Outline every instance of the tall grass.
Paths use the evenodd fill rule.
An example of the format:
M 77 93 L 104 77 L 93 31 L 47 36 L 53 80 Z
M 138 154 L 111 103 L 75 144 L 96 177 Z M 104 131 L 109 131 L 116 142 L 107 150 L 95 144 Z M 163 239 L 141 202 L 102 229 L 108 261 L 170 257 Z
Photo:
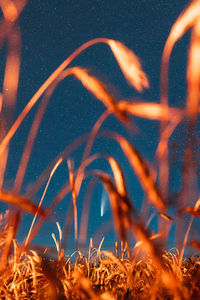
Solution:
M 183 261 L 184 251 L 188 244 L 200 251 L 200 240 L 190 240 L 190 231 L 194 218 L 200 218 L 200 198 L 195 200 L 195 205 L 191 206 L 191 182 L 196 179 L 192 176 L 197 168 L 193 153 L 197 144 L 200 89 L 200 0 L 192 1 L 173 25 L 163 51 L 161 66 L 161 90 L 160 103 L 151 103 L 143 100 L 137 102 L 117 101 L 110 92 L 108 87 L 86 69 L 79 66 L 69 67 L 70 63 L 82 52 L 96 43 L 105 43 L 112 52 L 127 82 L 140 92 L 149 87 L 148 77 L 143 70 L 138 57 L 129 49 L 119 41 L 103 38 L 94 39 L 82 45 L 69 56 L 49 77 L 32 97 L 13 123 L 12 116 L 16 104 L 20 65 L 20 47 L 21 43 L 20 32 L 17 22 L 19 15 L 27 2 L 22 0 L 0 1 L 3 17 L 0 24 L 0 46 L 8 40 L 8 48 L 0 104 L 2 115 L 0 131 L 0 200 L 7 203 L 9 207 L 6 213 L 1 215 L 0 251 L 0 291 L 1 299 L 147 299 L 198 299 L 200 295 L 200 261 L 198 255 Z M 105 112 L 97 121 L 90 133 L 80 137 L 64 149 L 38 178 L 25 196 L 20 194 L 32 150 L 43 115 L 53 92 L 62 80 L 71 75 L 81 82 L 86 89 L 105 106 Z M 86 199 L 82 217 L 81 229 L 78 225 L 78 200 L 83 180 L 89 176 L 95 179 L 89 189 L 100 181 L 108 192 L 116 233 L 121 243 L 116 243 L 116 252 L 101 251 L 102 241 L 98 249 L 94 249 L 92 238 L 90 242 L 88 256 L 80 252 L 78 246 L 86 237 L 90 201 Z M 160 121 L 160 135 L 152 165 L 127 138 L 114 131 L 100 131 L 102 124 L 112 113 L 130 133 L 133 128 L 133 117 Z M 191 30 L 191 38 L 188 52 L 187 73 L 187 93 L 185 101 L 185 108 L 170 107 L 168 101 L 168 67 L 172 50 L 176 42 L 184 35 L 187 30 Z M 118 144 L 136 176 L 145 194 L 147 201 L 144 205 L 150 204 L 154 209 L 154 214 L 147 220 L 141 217 L 141 213 L 131 200 L 121 165 L 113 156 L 103 153 L 90 154 L 96 136 L 112 139 Z M 173 133 L 183 121 L 186 125 L 186 141 L 183 153 L 183 171 L 181 175 L 182 189 L 179 197 L 173 200 L 176 210 L 174 215 L 170 215 L 169 188 L 169 177 L 171 170 L 169 160 L 169 143 Z M 70 191 L 72 198 L 63 232 L 58 222 L 59 241 L 53 232 L 52 234 L 58 258 L 50 260 L 48 247 L 39 251 L 33 250 L 32 241 L 42 226 L 51 216 L 56 207 Z M 33 107 L 41 101 L 24 148 L 13 188 L 9 190 L 4 190 L 4 180 L 11 140 Z M 42 204 L 52 177 L 56 175 L 56 169 L 67 160 L 69 180 L 59 191 L 50 206 L 44 208 Z M 17 242 L 17 231 L 24 212 L 33 214 L 33 222 L 22 244 Z M 175 223 L 177 235 L 182 238 L 175 253 L 164 251 L 172 222 Z M 65 256 L 63 246 L 67 240 L 73 220 L 74 222 L 74 237 L 76 244 L 76 252 L 70 257 Z M 87 171 L 86 167 L 99 158 L 103 158 L 109 163 L 113 175 L 98 169 Z M 70 154 L 83 142 L 87 143 L 78 169 L 74 169 Z M 47 180 L 44 191 L 38 206 L 30 200 Z M 151 232 L 148 226 L 154 216 L 159 217 L 159 232 Z M 184 223 L 184 214 L 192 215 L 188 227 Z M 134 248 L 130 248 L 130 235 L 136 240 Z M 73 264 L 73 256 L 77 258 Z M 39 221 L 35 225 L 36 217 Z

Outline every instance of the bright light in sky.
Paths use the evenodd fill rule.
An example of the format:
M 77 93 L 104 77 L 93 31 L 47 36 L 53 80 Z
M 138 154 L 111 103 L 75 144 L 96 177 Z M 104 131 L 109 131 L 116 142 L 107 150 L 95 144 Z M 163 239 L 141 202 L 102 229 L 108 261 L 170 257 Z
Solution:
M 108 204 L 108 196 L 106 190 L 103 188 L 101 200 L 101 216 L 102 218 L 104 214 L 107 209 L 108 205 L 107 202 Z

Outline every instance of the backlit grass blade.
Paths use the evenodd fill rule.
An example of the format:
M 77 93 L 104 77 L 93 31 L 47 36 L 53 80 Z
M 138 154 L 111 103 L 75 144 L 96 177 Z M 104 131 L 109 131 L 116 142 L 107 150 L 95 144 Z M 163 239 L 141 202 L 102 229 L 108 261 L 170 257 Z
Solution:
M 200 16 L 200 1 L 198 0 L 194 0 L 196 1 L 192 1 L 192 2 L 178 18 L 172 27 L 168 38 L 166 43 L 164 52 L 169 53 L 170 53 L 174 45 L 184 34 L 188 29 L 192 27 Z
M 162 234 L 160 233 L 156 233 L 158 234 L 155 234 L 149 237 L 149 240 L 154 240 L 162 236 Z M 138 241 L 135 245 L 134 248 L 137 248 L 143 245 L 143 241 L 142 240 Z
M 120 166 L 114 158 L 110 156 L 108 156 L 108 160 L 111 166 L 113 174 L 114 174 L 114 178 L 117 191 L 121 197 L 120 198 L 120 208 L 124 217 L 123 223 L 124 221 L 124 227 L 127 229 L 125 230 L 130 229 L 131 225 L 131 213 L 135 213 L 135 217 L 137 217 L 137 214 L 136 209 L 130 201 L 128 195 L 125 183 L 124 176 L 122 170 Z
M 119 165 L 115 159 L 111 156 L 108 156 L 108 160 L 111 166 L 114 176 L 117 189 L 117 190 L 121 196 L 127 196 L 127 192 L 123 175 L 122 171 Z
M 76 205 L 77 200 L 75 186 L 75 179 L 73 167 L 71 159 L 67 161 L 68 165 L 69 175 L 69 179 L 71 187 L 72 193 L 73 206 L 74 210 L 74 229 L 75 239 L 75 243 L 77 243 L 78 237 L 78 226 L 77 209 L 77 203 Z
M 148 88 L 149 87 L 149 83 L 146 75 L 142 70 L 140 62 L 138 58 L 133 52 L 120 42 L 118 41 L 113 40 L 109 40 L 108 43 L 125 77 L 129 83 L 133 86 L 139 91 L 141 92 L 144 88 Z
M 157 213 L 164 219 L 170 222 L 173 222 L 175 220 L 173 218 L 162 212 Z
M 188 239 L 192 224 L 196 215 L 195 214 L 199 212 L 198 209 L 199 211 L 200 203 L 200 198 L 197 199 L 199 200 L 197 200 L 193 209 L 191 208 L 188 209 L 190 211 L 188 212 L 192 214 L 192 215 L 190 219 L 190 221 L 186 232 L 184 238 L 181 251 L 180 254 L 179 262 L 179 266 L 180 266 L 182 262 L 183 256 L 185 249 Z M 186 207 L 186 212 L 187 210 L 187 209 Z
M 139 152 L 123 137 L 118 134 L 113 132 L 110 136 L 117 140 L 120 146 L 129 160 L 130 164 L 137 175 L 142 186 L 147 194 L 149 200 L 157 209 L 161 210 L 165 210 L 165 204 L 155 183 L 155 181 L 150 171 L 148 164 Z
M 15 26 L 11 32 L 8 37 L 8 49 L 7 53 L 5 69 L 3 83 L 3 93 L 1 98 L 0 109 L 2 116 L 1 115 L 0 142 L 4 138 L 8 130 L 12 125 L 14 114 L 16 99 L 18 87 L 19 78 L 20 62 L 20 57 L 21 35 L 18 26 Z M 2 187 L 7 159 L 9 149 L 7 148 L 2 154 L 0 160 L 0 188 Z
M 169 108 L 161 104 L 153 103 L 132 103 L 124 101 L 120 101 L 117 106 L 121 110 L 131 114 L 138 117 L 155 120 L 164 120 L 169 121 L 172 117 L 176 116 L 176 118 L 177 118 L 184 113 L 181 110 L 173 108 Z
M 186 207 L 184 208 L 184 212 L 185 212 L 196 217 L 200 218 L 200 211 L 199 211 L 192 207 Z
M 9 22 L 15 22 L 17 19 L 19 14 L 18 11 L 17 2 L 26 2 L 24 1 L 14 1 L 10 0 L 4 1 L 6 0 L 1 0 L 0 3 L 1 8 L 4 16 L 5 20 Z
M 11 204 L 15 205 L 21 209 L 26 211 L 32 214 L 35 214 L 38 208 L 37 209 L 37 205 L 29 201 L 30 200 L 26 197 L 19 196 L 15 194 L 10 193 L 3 190 L 0 190 L 0 201 L 2 201 Z M 40 208 L 38 211 L 38 214 L 41 216 L 45 216 L 45 214 L 44 210 Z
M 168 143 L 169 139 L 178 125 L 182 120 L 184 116 L 184 113 L 180 113 L 180 114 L 172 116 L 169 123 L 168 124 L 162 132 L 161 135 L 157 148 L 155 155 L 156 158 L 157 156 L 160 160 L 162 158 L 164 154 L 168 149 Z
M 37 209 L 37 210 L 34 215 L 34 217 L 31 224 L 29 231 L 27 235 L 26 240 L 24 244 L 25 249 L 26 248 L 28 244 L 32 229 L 34 225 L 36 219 L 39 213 L 38 213 L 41 208 L 41 206 L 43 202 L 45 196 L 51 180 L 56 170 L 61 163 L 62 163 L 63 159 L 61 157 L 56 163 L 53 169 L 52 170 L 48 180 L 42 196 L 38 206 Z
M 198 180 L 192 174 L 196 173 L 196 167 L 194 163 L 194 153 L 196 145 L 197 131 L 196 133 L 198 110 L 199 106 L 200 94 L 200 47 L 200 1 L 194 1 L 193 3 L 199 4 L 197 7 L 198 11 L 198 15 L 194 18 L 192 26 L 192 32 L 190 45 L 189 52 L 189 59 L 187 69 L 187 85 L 188 85 L 186 106 L 188 121 L 185 141 L 186 141 L 184 156 L 184 162 L 183 166 L 184 170 L 182 180 L 182 194 L 178 204 L 181 206 L 185 206 L 191 197 L 192 194 L 191 183 Z M 177 234 L 180 235 L 182 224 L 181 225 L 182 220 L 181 219 L 177 227 Z
M 185 32 L 195 24 L 200 15 L 200 1 L 196 0 L 191 3 L 187 8 L 179 17 L 173 25 L 167 40 L 163 51 L 161 67 L 161 81 L 160 79 L 161 85 L 160 89 L 161 99 L 161 104 L 168 106 L 168 69 L 170 56 L 173 48 L 176 42 L 182 37 Z M 168 197 L 169 174 L 168 153 L 168 147 L 165 148 L 165 152 L 161 158 L 160 156 L 159 166 L 160 164 L 160 185 L 166 198 Z M 167 124 L 163 121 L 161 124 L 161 135 Z M 166 145 L 167 146 L 167 142 Z
M 89 183 L 85 194 L 83 206 L 81 215 L 80 230 L 79 237 L 79 241 L 80 245 L 85 245 L 86 239 L 87 239 L 88 221 L 90 206 L 90 205 L 92 198 L 94 188 L 98 181 L 99 180 L 95 177 L 93 177 L 91 181 Z
M 125 211 L 122 207 L 122 206 L 126 205 L 123 199 L 117 191 L 117 190 L 112 181 L 109 175 L 105 174 L 103 175 L 99 175 L 100 180 L 102 181 L 105 187 L 108 192 L 109 197 L 113 215 L 116 230 L 121 240 L 126 240 L 127 238 L 127 224 L 130 229 L 131 219 L 130 214 L 130 210 Z
M 187 83 L 188 87 L 187 104 L 187 112 L 190 119 L 193 123 L 197 121 L 196 120 L 198 113 L 200 94 L 200 87 L 199 89 L 200 83 L 200 12 L 199 14 L 199 18 L 196 22 L 193 27 L 191 41 L 189 52 L 189 58 L 187 70 Z M 199 11 L 200 9 L 200 4 L 199 6 Z
M 18 87 L 19 78 L 20 64 L 20 55 L 21 39 L 21 35 L 18 27 L 14 28 L 9 36 L 8 41 L 8 52 L 6 60 L 6 64 L 5 69 L 3 85 L 3 106 L 5 110 L 4 114 L 4 118 L 6 118 L 7 127 L 10 127 L 13 119 L 13 113 L 15 106 L 16 98 Z
M 96 98 L 103 102 L 106 107 L 107 107 L 109 111 L 116 114 L 116 115 L 121 121 L 125 121 L 126 119 L 126 115 L 124 112 L 120 112 L 117 108 L 116 102 L 114 97 L 109 93 L 107 88 L 105 84 L 104 84 L 98 79 L 96 77 L 89 74 L 88 70 L 79 67 L 75 67 L 70 69 L 71 73 L 78 78 L 87 89 L 94 94 Z
M 168 70 L 169 58 L 171 54 L 171 52 L 175 44 L 184 34 L 187 30 L 193 26 L 199 17 L 200 15 L 200 0 L 195 0 L 197 1 L 192 1 L 192 2 L 186 9 L 178 18 L 172 27 L 164 48 L 162 57 L 161 72 L 161 103 L 165 105 L 167 104 L 168 100 L 167 101 L 168 85 Z
M 4 16 L 5 17 L 1 19 L 0 24 L 0 48 L 2 47 L 3 43 L 5 40 L 9 35 L 13 29 L 16 23 L 19 16 L 23 10 L 27 2 L 26 0 L 17 0 L 13 1 L 9 0 L 10 1 L 0 0 L 0 6 Z

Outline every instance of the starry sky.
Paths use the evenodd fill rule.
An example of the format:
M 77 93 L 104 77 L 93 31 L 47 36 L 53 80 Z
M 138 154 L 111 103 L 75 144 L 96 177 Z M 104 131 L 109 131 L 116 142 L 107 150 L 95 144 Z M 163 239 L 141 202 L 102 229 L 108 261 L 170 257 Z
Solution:
M 128 85 L 121 72 L 108 46 L 101 44 L 94 45 L 86 50 L 74 60 L 71 66 L 81 66 L 89 69 L 92 73 L 111 86 L 118 99 L 141 99 L 148 101 L 159 102 L 159 83 L 161 58 L 164 45 L 173 24 L 188 2 L 183 0 L 126 0 L 122 1 L 106 0 L 50 0 L 46 1 L 36 0 L 30 0 L 26 6 L 19 19 L 22 40 L 21 51 L 21 64 L 19 88 L 15 116 L 19 115 L 25 105 L 42 84 L 61 63 L 78 47 L 89 40 L 98 37 L 103 37 L 121 41 L 139 57 L 143 68 L 147 75 L 150 83 L 150 88 L 141 94 Z M 96 121 L 105 110 L 103 104 L 92 96 L 75 78 L 69 77 L 59 84 L 52 96 L 42 121 L 27 170 L 22 190 L 25 193 L 28 186 L 36 180 L 42 172 L 64 148 L 82 134 L 90 132 Z M 175 45 L 170 63 L 169 100 L 171 106 L 184 106 L 186 88 L 185 81 L 185 72 L 189 35 L 187 34 Z M 140 209 L 142 204 L 143 193 L 136 178 L 118 146 L 107 139 L 98 138 L 91 153 L 100 152 L 109 153 L 115 157 L 122 166 L 131 198 L 135 205 Z M 132 138 L 132 142 L 147 159 L 152 162 L 158 139 L 159 126 L 157 122 L 134 119 L 137 130 Z M 6 188 L 12 187 L 22 151 L 38 105 L 36 105 L 22 124 L 12 141 L 5 183 Z M 88 239 L 96 233 L 101 226 L 106 225 L 111 216 L 108 200 L 105 200 L 105 210 L 101 218 L 101 199 L 107 197 L 99 183 L 95 188 L 91 204 L 89 218 Z M 55 209 L 53 221 L 49 221 L 42 228 L 34 242 L 44 245 L 53 245 L 51 233 L 57 234 L 56 220 L 63 228 L 71 194 Z M 56 172 L 51 182 L 44 201 L 44 207 L 49 205 L 68 178 L 67 163 L 63 162 Z M 109 117 L 103 126 L 104 129 L 111 129 L 127 136 L 126 129 L 113 117 Z M 31 221 L 30 216 L 25 214 L 19 235 L 19 239 L 26 235 Z M 89 181 L 84 181 L 78 206 L 79 223 L 86 190 Z M 92 168 L 100 168 L 111 174 L 109 167 L 105 160 L 101 159 L 92 164 Z M 105 237 L 105 244 L 111 245 L 116 240 L 111 222 L 109 233 Z M 75 168 L 77 168 L 84 150 L 82 145 L 72 156 L 75 161 Z M 172 191 L 178 187 L 176 171 L 171 179 L 171 187 Z M 34 201 L 38 202 L 44 189 L 44 185 L 35 197 Z M 73 231 L 69 243 L 73 249 Z M 102 239 L 100 233 L 96 239 L 97 243 Z M 176 134 L 181 136 L 181 128 Z

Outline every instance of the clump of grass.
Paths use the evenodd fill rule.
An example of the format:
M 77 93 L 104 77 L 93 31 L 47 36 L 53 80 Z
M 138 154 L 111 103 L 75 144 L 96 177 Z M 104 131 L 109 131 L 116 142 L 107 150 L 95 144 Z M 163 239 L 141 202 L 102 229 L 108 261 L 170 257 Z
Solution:
M 200 92 L 200 0 L 193 1 L 179 17 L 172 28 L 164 48 L 161 66 L 161 104 L 142 101 L 135 103 L 115 99 L 106 85 L 88 71 L 78 66 L 68 68 L 74 58 L 89 47 L 97 43 L 104 43 L 108 45 L 128 82 L 139 92 L 149 87 L 149 82 L 137 56 L 121 42 L 103 38 L 94 39 L 82 45 L 67 58 L 49 77 L 30 100 L 16 120 L 12 123 L 12 116 L 17 96 L 20 63 L 20 32 L 16 20 L 27 2 L 17 0 L 15 1 L 1 1 L 0 5 L 3 13 L 3 19 L 0 25 L 0 46 L 8 38 L 8 49 L 2 93 L 0 99 L 0 107 L 4 113 L 0 125 L 0 199 L 8 204 L 9 208 L 5 215 L 1 215 L 0 248 L 0 299 L 150 299 L 200 299 L 200 256 L 193 256 L 187 259 L 183 258 L 193 220 L 199 217 L 200 198 L 195 200 L 195 205 L 191 206 L 190 193 L 192 176 L 195 172 L 193 151 L 196 147 Z M 90 92 L 106 106 L 106 111 L 97 121 L 90 134 L 81 137 L 65 148 L 31 187 L 30 191 L 25 195 L 21 195 L 21 189 L 34 142 L 45 110 L 53 92 L 59 83 L 69 75 L 75 76 L 83 85 Z M 105 187 L 109 195 L 116 233 L 121 241 L 121 248 L 116 242 L 116 253 L 101 250 L 102 242 L 96 250 L 91 239 L 88 254 L 86 256 L 78 250 L 79 239 L 83 242 L 86 237 L 89 206 L 89 199 L 85 205 L 81 231 L 84 237 L 79 236 L 77 205 L 82 182 L 86 176 L 92 176 L 94 185 L 99 180 Z M 129 132 L 133 127 L 132 120 L 135 116 L 160 122 L 160 136 L 155 154 L 154 164 L 150 164 L 128 139 L 112 131 L 99 131 L 102 124 L 110 114 L 114 115 Z M 192 33 L 188 54 L 186 109 L 168 107 L 168 66 L 171 53 L 175 44 L 189 28 Z M 129 196 L 123 169 L 114 157 L 105 153 L 89 154 L 97 134 L 114 140 L 121 148 L 146 195 L 147 202 L 143 205 L 150 204 L 154 209 L 154 213 L 149 220 L 144 220 Z M 169 176 L 170 172 L 169 155 L 169 142 L 175 128 L 186 120 L 186 142 L 183 156 L 182 193 L 174 203 L 177 209 L 174 217 L 169 215 Z M 40 252 L 32 249 L 32 240 L 63 198 L 71 191 L 72 199 L 63 232 L 58 222 L 59 242 L 52 232 L 58 258 L 50 258 L 49 249 Z M 32 125 L 22 156 L 12 190 L 6 191 L 3 185 L 9 150 L 9 143 L 27 115 L 43 95 L 42 100 Z M 68 161 L 69 181 L 60 190 L 50 206 L 45 208 L 42 204 L 52 177 L 61 163 Z M 165 244 L 172 222 L 176 222 L 177 235 L 183 230 L 183 212 L 192 216 L 183 236 L 182 240 L 175 254 L 165 250 Z M 23 243 L 17 244 L 17 231 L 24 211 L 34 215 L 33 222 Z M 76 252 L 69 257 L 64 255 L 63 245 L 67 239 L 74 218 Z M 79 144 L 85 141 L 87 144 L 79 168 L 75 170 L 69 157 Z M 101 170 L 86 171 L 87 166 L 100 157 L 107 160 L 112 170 L 113 176 Z M 31 199 L 47 180 L 43 195 L 38 206 Z M 155 234 L 149 230 L 148 226 L 154 216 L 159 218 L 159 230 Z M 199 240 L 193 240 L 188 243 L 199 251 L 200 245 Z M 129 238 L 130 234 L 137 242 L 131 250 Z M 38 221 L 35 226 L 36 217 Z
M 121 247 L 121 258 L 118 254 L 118 248 L 116 255 L 108 251 L 103 251 L 90 247 L 88 256 L 84 256 L 80 251 L 75 252 L 69 257 L 58 254 L 57 259 L 52 259 L 44 255 L 39 255 L 36 251 L 32 250 L 25 252 L 18 257 L 17 255 L 18 247 L 16 241 L 14 241 L 14 255 L 9 257 L 7 270 L 0 277 L 1 284 L 0 289 L 1 299 L 103 299 L 198 299 L 200 291 L 200 256 L 194 256 L 188 259 L 184 259 L 181 267 L 179 264 L 179 253 L 175 253 L 164 251 L 162 254 L 162 259 L 165 271 L 173 275 L 176 280 L 181 283 L 181 289 L 175 298 L 171 288 L 162 280 L 163 270 L 157 268 L 151 255 L 137 261 L 130 259 L 127 249 L 122 242 Z

